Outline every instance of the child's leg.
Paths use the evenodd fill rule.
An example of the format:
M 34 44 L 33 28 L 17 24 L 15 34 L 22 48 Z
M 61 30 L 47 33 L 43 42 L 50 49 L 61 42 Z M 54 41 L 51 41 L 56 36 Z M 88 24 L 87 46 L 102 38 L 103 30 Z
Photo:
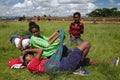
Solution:
M 84 60 L 79 62 L 81 63 L 78 65 L 78 69 L 81 65 L 82 66 L 94 65 L 99 64 L 99 61 L 89 58 L 84 58 Z
M 56 31 L 51 35 L 49 36 L 49 40 L 51 40 L 56 34 L 57 33 L 59 32 L 57 31 Z
M 81 60 L 82 62 L 88 53 L 91 45 L 90 44 L 88 41 L 85 41 L 81 43 L 78 47 L 78 50 L 79 48 L 82 52 L 83 50 L 83 52 Z
M 73 42 L 71 38 L 68 40 L 68 48 L 72 49 L 71 48 L 71 46 L 72 42 Z
M 75 40 L 77 44 L 80 44 L 84 41 L 80 38 L 79 38 L 75 39 Z
M 60 62 L 60 70 L 70 71 L 75 69 L 80 62 L 80 61 L 82 57 L 82 51 L 80 49 L 76 48 L 66 57 L 62 57 L 62 58 Z
M 77 66 L 78 64 L 79 66 L 80 61 L 83 61 L 87 54 L 89 50 L 90 46 L 89 42 L 85 41 L 83 43 L 78 46 L 78 47 L 74 49 L 75 50 L 71 52 L 68 57 L 65 57 L 61 59 L 60 66 L 60 70 L 74 70 Z
M 68 54 L 68 50 L 67 46 L 63 45 L 63 48 L 62 57 L 66 57 Z

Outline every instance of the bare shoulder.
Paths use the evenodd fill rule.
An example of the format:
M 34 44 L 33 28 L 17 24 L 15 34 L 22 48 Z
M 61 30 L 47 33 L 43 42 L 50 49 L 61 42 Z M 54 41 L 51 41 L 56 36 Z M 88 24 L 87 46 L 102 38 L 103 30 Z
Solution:
M 84 25 L 84 22 L 82 21 L 79 22 L 81 23 L 79 24 Z

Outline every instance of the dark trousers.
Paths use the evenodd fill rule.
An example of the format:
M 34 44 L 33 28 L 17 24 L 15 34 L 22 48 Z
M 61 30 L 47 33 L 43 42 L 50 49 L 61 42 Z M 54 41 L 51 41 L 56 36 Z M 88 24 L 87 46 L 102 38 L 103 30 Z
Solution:
M 70 52 L 70 54 L 66 57 L 62 57 L 60 62 L 59 69 L 62 71 L 71 71 L 75 69 L 77 69 L 75 68 L 79 65 L 82 55 L 82 51 L 80 49 L 76 48 L 74 50 Z

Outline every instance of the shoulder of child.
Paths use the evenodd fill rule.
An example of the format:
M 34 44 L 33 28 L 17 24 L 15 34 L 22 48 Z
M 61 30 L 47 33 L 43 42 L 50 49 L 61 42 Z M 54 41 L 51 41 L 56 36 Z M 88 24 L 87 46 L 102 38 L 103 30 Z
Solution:
M 74 22 L 71 22 L 70 25 L 74 25 Z
M 80 21 L 80 25 L 84 25 L 83 21 Z

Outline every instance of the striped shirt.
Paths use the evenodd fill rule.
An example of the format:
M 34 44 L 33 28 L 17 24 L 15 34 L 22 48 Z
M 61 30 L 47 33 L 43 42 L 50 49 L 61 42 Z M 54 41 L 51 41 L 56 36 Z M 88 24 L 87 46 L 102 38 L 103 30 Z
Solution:
M 79 23 L 77 24 L 73 22 L 73 24 L 72 22 L 69 28 L 69 29 L 70 38 L 72 34 L 75 38 L 80 38 L 80 35 L 84 33 L 84 24 L 83 23 Z

